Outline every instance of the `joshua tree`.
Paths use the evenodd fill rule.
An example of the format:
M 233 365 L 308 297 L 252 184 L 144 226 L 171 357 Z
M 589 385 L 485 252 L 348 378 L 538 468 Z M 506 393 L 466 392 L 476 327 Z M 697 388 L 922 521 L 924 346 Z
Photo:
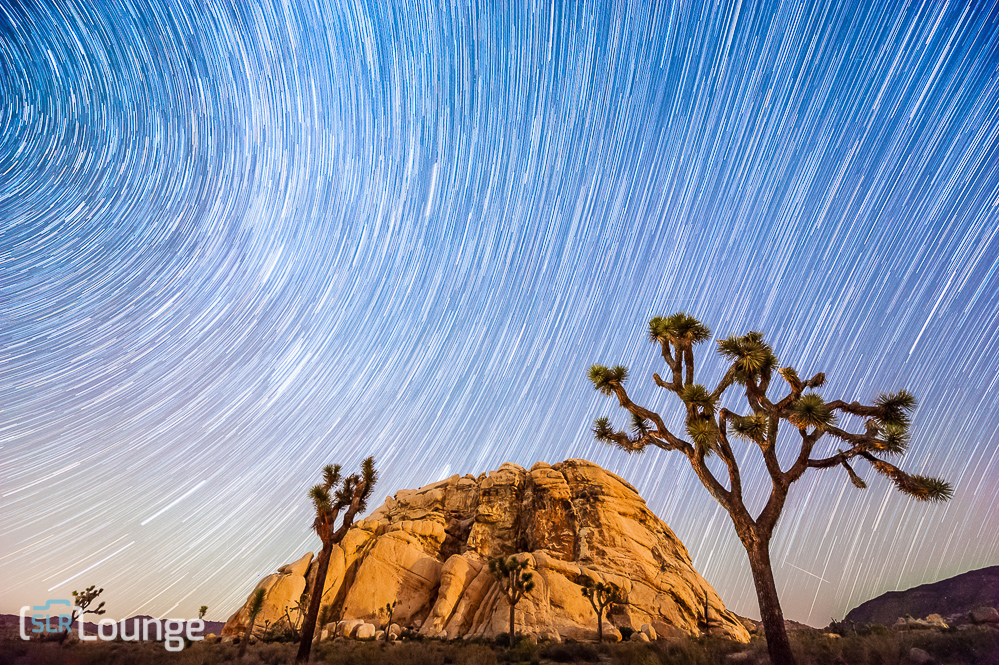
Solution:
M 385 624 L 385 641 L 387 642 L 391 639 L 389 634 L 392 623 L 393 614 L 398 601 L 394 601 L 385 605 L 384 610 L 387 616 L 387 620 Z
M 308 590 L 304 588 L 302 593 L 294 606 L 286 607 L 285 612 L 285 618 L 288 628 L 285 632 L 290 634 L 294 641 L 300 641 L 300 636 L 296 627 L 303 619 L 307 612 L 308 594 Z M 327 604 L 321 607 L 317 620 L 317 626 L 321 627 L 332 621 L 332 606 Z M 296 613 L 296 618 L 292 619 L 290 615 L 291 611 Z
M 255 621 L 263 606 L 265 591 L 262 587 L 255 590 L 251 599 L 248 610 L 249 612 L 249 624 L 241 640 L 237 658 L 242 660 L 253 632 Z
M 317 628 L 322 628 L 333 621 L 334 613 L 333 605 L 327 604 L 321 606 L 317 622 Z M 307 609 L 303 600 L 300 600 L 298 604 L 293 609 L 299 614 L 299 621 Z M 292 632 L 295 640 L 299 639 L 298 631 L 292 626 Z M 286 611 L 286 615 L 290 625 L 291 619 Z M 303 598 L 307 600 L 307 594 L 303 592 Z
M 199 611 L 198 618 L 203 620 L 206 613 L 207 613 L 208 607 L 204 605 L 199 608 Z
M 300 646 L 297 656 L 298 663 L 307 663 L 309 659 L 329 563 L 334 545 L 340 542 L 352 524 L 357 513 L 364 510 L 377 478 L 373 457 L 368 457 L 362 463 L 362 473 L 341 478 L 341 465 L 327 465 L 323 470 L 323 483 L 313 487 L 309 494 L 315 509 L 313 528 L 321 539 L 323 546 L 317 563 L 317 573 L 307 613 L 303 622 Z M 344 511 L 340 528 L 335 527 L 341 511 Z
M 89 613 L 97 615 L 101 615 L 105 614 L 104 606 L 106 602 L 102 601 L 93 610 L 88 607 L 103 593 L 103 588 L 95 589 L 96 585 L 91 585 L 82 592 L 74 590 L 72 593 L 74 606 L 80 609 L 78 613 L 75 609 L 71 616 L 71 623 L 76 621 L 78 617 Z
M 659 347 L 669 372 L 667 381 L 653 373 L 654 384 L 680 398 L 688 441 L 668 430 L 661 415 L 632 401 L 624 387 L 628 372 L 627 367 L 592 365 L 588 375 L 596 390 L 617 400 L 632 416 L 630 432 L 614 430 L 607 418 L 596 419 L 592 430 L 597 439 L 631 452 L 640 452 L 650 445 L 683 454 L 706 489 L 727 511 L 748 554 L 772 665 L 793 664 L 771 567 L 769 544 L 791 485 L 808 470 L 841 467 L 855 487 L 866 486 L 850 464 L 861 460 L 894 483 L 901 492 L 920 500 L 938 501 L 950 498 L 953 488 L 941 479 L 907 473 L 885 459 L 903 455 L 909 442 L 910 416 L 916 401 L 906 390 L 878 395 L 870 406 L 841 400 L 827 401 L 814 391 L 826 383 L 823 372 L 803 381 L 793 367 L 779 367 L 777 358 L 759 331 L 718 340 L 718 353 L 731 363 L 713 391 L 694 381 L 694 346 L 712 337 L 709 328 L 683 311 L 667 317 L 656 316 L 649 323 L 648 338 Z M 752 516 L 744 504 L 742 478 L 729 438 L 730 433 L 758 448 L 772 486 L 767 502 L 758 515 Z M 777 453 L 780 426 L 784 423 L 801 444 L 794 462 L 786 470 L 779 464 Z M 745 414 L 719 407 L 725 392 L 737 384 L 749 407 Z M 785 396 L 772 400 L 767 393 L 775 372 L 788 384 Z M 839 414 L 863 419 L 862 432 L 852 432 L 836 423 Z M 706 457 L 716 454 L 727 472 L 727 478 L 719 481 L 708 467 Z M 825 434 L 833 438 L 839 449 L 816 455 L 816 444 Z
M 587 598 L 597 615 L 598 623 L 598 643 L 602 643 L 603 639 L 602 623 L 604 611 L 612 604 L 619 604 L 624 600 L 621 591 L 614 583 L 595 582 L 591 579 L 586 578 L 581 589 L 583 597 Z
M 525 571 L 529 563 L 525 560 L 518 561 L 515 556 L 490 558 L 489 563 L 490 571 L 496 579 L 509 604 L 509 646 L 512 650 L 515 643 L 515 606 L 523 597 L 533 589 L 535 585 L 532 579 L 532 573 Z

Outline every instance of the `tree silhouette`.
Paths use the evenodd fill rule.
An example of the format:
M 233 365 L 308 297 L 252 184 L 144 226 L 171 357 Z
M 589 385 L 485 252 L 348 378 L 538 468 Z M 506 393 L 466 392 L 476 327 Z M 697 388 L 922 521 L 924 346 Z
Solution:
M 535 585 L 532 579 L 532 573 L 525 571 L 529 563 L 525 560 L 518 561 L 513 555 L 509 557 L 497 557 L 489 559 L 489 567 L 490 571 L 496 579 L 509 604 L 509 646 L 512 650 L 515 643 L 515 606 L 523 597 L 533 589 Z
M 711 338 L 710 329 L 683 311 L 667 317 L 656 316 L 649 323 L 648 336 L 658 346 L 669 371 L 669 381 L 653 373 L 654 384 L 678 397 L 684 409 L 685 428 L 689 441 L 670 432 L 660 414 L 633 402 L 624 387 L 629 372 L 626 367 L 590 366 L 589 378 L 597 391 L 613 397 L 632 415 L 630 432 L 614 430 L 608 418 L 596 419 L 592 431 L 597 439 L 631 452 L 642 452 L 647 446 L 683 453 L 706 490 L 726 509 L 749 558 L 772 665 L 790 665 L 793 661 L 771 568 L 769 542 L 783 509 L 790 485 L 811 469 L 841 467 L 857 488 L 866 486 L 850 464 L 860 459 L 894 483 L 899 491 L 918 500 L 941 501 L 951 497 L 952 487 L 941 479 L 906 473 L 885 459 L 904 455 L 909 442 L 910 416 L 916 401 L 906 390 L 878 395 L 872 405 L 836 400 L 827 402 L 815 391 L 826 382 L 822 372 L 803 382 L 794 367 L 777 367 L 779 362 L 759 331 L 718 340 L 718 353 L 731 363 L 713 391 L 694 381 L 694 346 Z M 754 519 L 744 504 L 741 472 L 729 440 L 729 433 L 757 447 L 773 487 L 764 507 Z M 788 469 L 781 468 L 776 451 L 782 423 L 801 440 L 797 456 Z M 726 390 L 737 385 L 744 394 L 749 411 L 743 414 L 719 407 Z M 786 395 L 772 402 L 767 393 L 775 371 L 789 387 Z M 727 481 L 718 480 L 706 464 L 706 457 L 717 454 L 727 473 Z M 840 446 L 835 453 L 813 456 L 817 443 L 826 434 Z M 838 414 L 863 419 L 863 432 L 856 433 L 838 425 Z
M 256 619 L 262 609 L 265 595 L 265 591 L 262 587 L 255 590 L 251 599 L 248 610 L 249 612 L 249 624 L 240 643 L 237 659 L 241 660 L 244 656 L 252 635 Z
M 390 630 L 392 623 L 393 614 L 398 601 L 397 600 L 385 605 L 383 609 L 387 616 L 387 618 L 384 629 L 386 642 L 390 641 Z
M 96 585 L 91 585 L 81 592 L 74 590 L 72 593 L 74 606 L 80 609 L 78 613 L 75 609 L 72 613 L 70 623 L 75 622 L 78 617 L 89 613 L 97 615 L 101 615 L 105 614 L 104 606 L 106 602 L 102 601 L 93 609 L 88 608 L 103 592 L 104 588 L 96 589 Z
M 602 643 L 603 639 L 602 623 L 604 612 L 611 604 L 619 604 L 624 600 L 620 589 L 612 583 L 596 582 L 586 577 L 581 590 L 583 597 L 587 598 L 597 615 L 598 621 L 598 643 Z
M 313 528 L 321 539 L 323 547 L 316 563 L 317 573 L 307 613 L 303 624 L 300 646 L 297 656 L 297 663 L 307 663 L 309 659 L 329 563 L 334 545 L 340 542 L 352 524 L 357 513 L 364 510 L 377 478 L 373 457 L 368 457 L 362 463 L 361 475 L 353 474 L 341 479 L 341 465 L 327 465 L 323 470 L 323 483 L 313 487 L 309 493 L 315 508 Z M 345 510 L 339 529 L 335 525 L 341 512 Z
M 198 617 L 199 619 L 203 619 L 207 612 L 208 608 L 208 607 L 204 605 L 199 608 L 199 612 Z

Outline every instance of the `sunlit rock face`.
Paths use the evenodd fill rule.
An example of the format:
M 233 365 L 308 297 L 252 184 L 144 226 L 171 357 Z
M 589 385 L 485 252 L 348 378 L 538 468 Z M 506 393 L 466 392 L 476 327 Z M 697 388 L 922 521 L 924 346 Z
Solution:
M 515 607 L 516 630 L 543 638 L 595 636 L 597 616 L 581 592 L 583 580 L 610 581 L 622 588 L 627 603 L 612 606 L 604 632 L 619 637 L 619 627 L 637 630 L 648 623 L 660 637 L 707 632 L 746 642 L 750 636 L 734 614 L 728 612 L 712 587 L 693 569 L 689 554 L 667 525 L 656 517 L 629 483 L 585 460 L 568 460 L 554 465 L 538 462 L 529 471 L 510 462 L 487 474 L 458 476 L 418 489 L 399 491 L 366 519 L 354 525 L 332 554 L 323 595 L 324 603 L 332 606 L 334 619 L 362 619 L 383 628 L 386 604 L 396 602 L 392 621 L 434 637 L 491 637 L 508 630 L 509 606 L 487 568 L 490 556 L 515 555 L 528 561 L 536 587 Z M 293 592 L 314 586 L 316 564 L 309 555 L 260 582 L 267 592 L 264 611 L 268 617 L 285 616 L 286 607 L 298 601 Z M 227 621 L 223 634 L 239 634 L 248 621 L 245 605 Z

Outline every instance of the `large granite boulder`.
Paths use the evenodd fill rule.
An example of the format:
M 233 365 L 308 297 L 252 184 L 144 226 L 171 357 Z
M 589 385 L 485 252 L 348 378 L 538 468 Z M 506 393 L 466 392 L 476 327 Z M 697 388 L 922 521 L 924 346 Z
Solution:
M 415 490 L 400 490 L 365 520 L 355 524 L 333 551 L 323 592 L 324 604 L 332 605 L 334 618 L 362 620 L 384 629 L 386 604 L 396 602 L 392 620 L 428 636 L 453 638 L 492 637 L 508 630 L 508 606 L 487 567 L 489 557 L 512 554 L 528 562 L 536 587 L 515 607 L 516 630 L 546 639 L 595 634 L 597 618 L 581 591 L 584 580 L 609 581 L 623 589 L 626 603 L 612 607 L 604 631 L 620 638 L 619 627 L 654 635 L 699 634 L 707 625 L 707 632 L 747 643 L 749 634 L 737 617 L 726 609 L 713 588 L 693 569 L 688 552 L 665 523 L 657 518 L 629 483 L 585 460 L 568 460 L 555 465 L 539 462 L 529 470 L 508 462 L 489 474 L 458 476 Z M 316 573 L 311 554 L 259 582 L 266 591 L 264 617 L 282 617 L 306 587 L 311 593 Z M 237 634 L 245 624 L 245 606 L 228 620 L 223 634 Z
M 280 567 L 277 573 L 263 577 L 256 587 L 265 589 L 265 602 L 254 624 L 254 635 L 260 635 L 268 625 L 287 625 L 290 621 L 297 627 L 301 625 L 302 617 L 292 610 L 302 598 L 307 585 L 306 576 L 313 558 L 312 552 L 306 554 L 297 561 Z M 227 621 L 223 629 L 222 636 L 241 635 L 249 623 L 249 600 Z

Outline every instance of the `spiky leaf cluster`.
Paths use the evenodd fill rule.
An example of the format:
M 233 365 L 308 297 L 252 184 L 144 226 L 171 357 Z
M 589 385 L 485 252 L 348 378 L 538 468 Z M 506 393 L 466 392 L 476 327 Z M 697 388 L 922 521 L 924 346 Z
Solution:
M 711 335 L 710 329 L 695 318 L 684 312 L 678 312 L 669 316 L 656 316 L 649 321 L 649 339 L 661 343 L 672 342 L 679 346 L 692 346 L 709 339 Z
M 686 425 L 686 430 L 688 434 L 698 447 L 701 450 L 706 454 L 710 454 L 714 446 L 717 433 L 717 427 L 711 417 L 694 417 L 688 419 Z
M 263 606 L 266 592 L 264 588 L 257 588 L 253 594 L 248 609 L 251 620 L 257 616 L 261 610 Z
M 648 423 L 639 417 L 633 417 L 631 426 L 636 436 L 630 436 L 624 431 L 615 430 L 607 417 L 596 418 L 591 430 L 597 440 L 604 443 L 618 447 L 630 453 L 639 453 L 643 451 L 645 446 L 643 439 L 648 433 Z
M 619 604 L 623 602 L 623 594 L 620 588 L 614 584 L 609 582 L 596 582 L 589 578 L 585 578 L 582 583 L 581 592 L 582 596 L 589 600 L 595 611 L 602 612 L 603 608 L 613 604 Z
M 916 399 L 907 391 L 901 390 L 894 393 L 880 393 L 875 400 L 875 406 L 879 409 L 878 420 L 882 425 L 906 428 L 910 425 L 910 416 L 916 406 Z
M 875 470 L 892 481 L 900 492 L 914 498 L 924 501 L 944 501 L 950 499 L 954 493 L 951 485 L 941 479 L 915 474 L 909 474 L 891 464 L 879 459 L 871 458 L 870 463 Z
M 886 424 L 879 427 L 880 441 L 880 446 L 878 452 L 895 455 L 901 455 L 907 450 L 910 438 L 909 430 L 908 426 L 903 426 Z
M 716 399 L 703 385 L 697 384 L 687 384 L 679 392 L 680 399 L 689 407 L 695 407 L 701 410 L 701 413 L 709 415 L 714 413 L 716 405 Z
M 101 615 L 105 614 L 104 606 L 106 602 L 102 601 L 93 610 L 88 607 L 104 592 L 103 588 L 97 589 L 95 585 L 91 585 L 81 592 L 74 590 L 72 594 L 74 600 L 73 605 L 79 608 L 83 614 L 92 614 Z
M 630 428 L 634 437 L 639 438 L 643 437 L 649 434 L 650 430 L 649 423 L 646 419 L 636 414 L 632 414 L 632 416 Z
M 518 560 L 515 556 L 505 557 L 493 557 L 489 561 L 489 570 L 499 583 L 510 601 L 514 603 L 525 594 L 529 593 L 536 587 L 532 579 L 533 574 L 526 570 L 529 564 L 527 560 Z
M 357 502 L 356 507 L 357 511 L 363 511 L 377 481 L 377 474 L 372 456 L 363 460 L 361 474 L 352 474 L 343 478 L 341 474 L 341 465 L 328 465 L 322 469 L 323 483 L 313 486 L 308 493 L 315 507 L 316 516 L 313 527 L 322 537 L 330 531 L 339 512 Z
M 770 345 L 764 341 L 762 333 L 758 331 L 752 331 L 742 336 L 733 335 L 718 341 L 718 353 L 732 362 L 735 370 L 735 380 L 744 385 L 748 380 L 763 377 L 769 377 L 770 373 L 777 367 L 778 362 Z
M 765 413 L 759 412 L 745 416 L 732 418 L 729 422 L 729 427 L 732 432 L 741 438 L 758 443 L 764 442 L 767 436 L 768 420 Z
M 835 414 L 826 404 L 823 398 L 815 393 L 807 393 L 794 402 L 787 417 L 792 424 L 800 429 L 810 429 L 822 430 L 835 424 Z
M 610 368 L 597 364 L 593 364 L 588 371 L 588 378 L 594 385 L 595 389 L 606 395 L 611 395 L 615 387 L 623 385 L 627 378 L 628 374 L 628 369 L 620 365 Z

